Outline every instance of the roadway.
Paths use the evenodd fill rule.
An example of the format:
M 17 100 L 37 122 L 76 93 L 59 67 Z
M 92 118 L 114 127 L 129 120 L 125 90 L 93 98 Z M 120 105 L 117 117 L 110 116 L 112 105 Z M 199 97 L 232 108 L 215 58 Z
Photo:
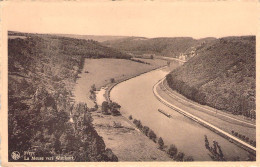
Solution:
M 222 128 L 215 126 L 217 125 L 216 123 L 212 124 L 212 119 L 205 119 L 210 117 L 204 117 L 204 119 L 203 120 L 203 115 L 202 113 L 197 112 L 195 116 L 194 112 L 189 112 L 193 109 L 187 110 L 187 108 L 183 109 L 183 107 L 181 107 L 181 108 L 174 104 L 173 103 L 169 98 L 165 98 L 165 93 L 162 98 L 162 92 L 166 92 L 164 91 L 166 90 L 167 93 L 170 97 L 173 96 L 165 87 L 165 90 L 163 91 L 159 93 L 158 90 L 159 85 L 161 85 L 165 78 L 162 78 L 153 88 L 153 92 L 156 98 L 161 102 L 167 106 L 175 111 L 176 111 L 203 125 L 208 128 L 215 131 L 217 133 L 219 133 L 227 138 L 232 139 L 232 141 L 236 142 L 246 147 L 255 152 L 256 150 L 256 148 L 242 140 L 241 140 L 227 132 L 227 129 L 220 127 Z M 254 126 L 255 128 L 255 125 L 247 122 L 244 122 L 240 120 L 223 114 L 222 116 L 233 121 L 233 122 L 236 121 L 244 124 L 248 124 L 250 126 Z M 235 127 L 234 128 L 238 130 L 238 128 L 243 128 L 243 126 L 234 124 L 235 125 L 232 125 L 232 122 L 227 122 L 226 126 L 229 124 Z M 194 104 L 189 103 L 187 106 L 194 105 Z M 250 129 L 250 127 L 246 127 L 244 128 L 248 128 L 244 130 Z M 198 114 L 201 114 L 202 116 L 202 117 L 199 117 Z M 224 122 L 223 120 L 218 121 L 221 123 L 221 121 Z M 175 96 L 174 96 L 175 98 L 177 97 Z M 217 118 L 216 118 L 214 119 L 219 119 Z

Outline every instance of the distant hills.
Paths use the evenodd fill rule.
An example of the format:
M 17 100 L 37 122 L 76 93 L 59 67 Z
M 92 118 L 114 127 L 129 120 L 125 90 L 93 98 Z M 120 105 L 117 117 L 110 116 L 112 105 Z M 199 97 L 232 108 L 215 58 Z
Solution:
M 37 35 L 45 35 L 45 36 L 47 35 L 63 37 L 66 37 L 78 39 L 93 40 L 100 42 L 102 42 L 110 40 L 115 40 L 119 39 L 128 38 L 127 36 L 117 36 L 101 35 L 84 35 L 68 34 L 34 34 Z M 8 34 L 11 35 L 18 35 L 16 34 L 21 35 L 21 34 L 24 35 L 35 35 L 31 33 L 24 33 L 13 31 L 9 31 Z
M 99 42 L 104 46 L 109 47 L 134 56 L 138 56 L 153 55 L 169 57 L 178 58 L 187 60 L 194 55 L 192 53 L 194 48 L 199 46 L 206 42 L 214 41 L 216 38 L 211 37 L 199 39 L 194 39 L 190 37 L 170 37 L 148 38 L 144 37 L 114 36 L 102 35 L 98 36 L 94 35 L 85 35 L 63 34 L 38 34 L 22 33 L 13 31 L 8 32 L 9 37 L 18 35 L 27 36 L 45 36 L 43 37 L 49 36 L 64 37 L 76 39 L 93 40 Z
M 130 38 L 125 38 L 113 40 L 102 42 L 103 45 L 115 48 L 129 53 L 138 54 L 154 54 L 160 56 L 164 56 L 177 58 L 182 54 L 188 52 L 192 47 L 196 47 L 204 42 L 209 42 L 215 40 L 215 38 L 205 38 L 197 40 L 190 37 L 184 37 L 164 38 L 166 37 L 159 38 L 155 38 L 133 37 L 128 37 Z
M 120 58 L 129 59 L 132 57 L 131 56 L 127 54 L 106 46 L 101 45 L 100 43 L 91 39 L 89 40 L 80 39 L 54 35 L 46 34 L 37 34 L 27 33 L 11 32 L 13 31 L 9 32 L 8 31 L 8 35 L 9 39 L 16 38 L 26 39 L 26 41 L 34 41 L 35 45 L 40 45 L 35 49 L 43 49 L 40 47 L 44 47 L 46 46 L 41 43 L 50 43 L 53 48 L 57 49 L 60 53 L 68 55 L 82 55 L 86 58 Z
M 206 43 L 194 49 L 196 55 L 183 65 L 172 72 L 167 76 L 168 84 L 174 89 L 183 94 L 187 97 L 202 104 L 206 104 L 213 107 L 231 112 L 235 114 L 242 114 L 249 117 L 251 112 L 255 110 L 256 77 L 256 41 L 255 36 L 246 36 L 242 37 L 227 37 L 214 40 Z

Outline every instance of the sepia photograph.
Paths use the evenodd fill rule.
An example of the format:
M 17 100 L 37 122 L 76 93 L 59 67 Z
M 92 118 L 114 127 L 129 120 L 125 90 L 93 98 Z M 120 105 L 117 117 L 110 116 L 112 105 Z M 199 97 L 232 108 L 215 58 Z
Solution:
M 167 162 L 173 165 L 178 162 L 190 163 L 205 162 L 225 163 L 231 161 L 233 165 L 252 164 L 257 165 L 256 156 L 257 135 L 256 120 L 256 65 L 257 12 L 257 1 L 166 1 L 125 1 L 120 1 L 15 1 L 1 2 L 1 40 L 5 45 L 1 46 L 1 123 L 1 162 L 4 167 L 33 162 L 48 166 L 45 162 L 60 163 L 71 163 L 75 165 L 79 162 L 86 166 L 90 162 L 118 162 L 150 162 Z

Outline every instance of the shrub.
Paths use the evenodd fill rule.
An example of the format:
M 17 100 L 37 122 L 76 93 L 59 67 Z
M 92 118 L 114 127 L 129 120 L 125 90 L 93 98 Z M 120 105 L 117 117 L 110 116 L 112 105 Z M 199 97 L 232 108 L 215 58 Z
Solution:
M 117 124 L 114 120 L 113 125 L 113 127 L 116 128 L 122 128 L 122 126 L 120 122 L 118 123 Z
M 245 141 L 246 140 L 247 143 L 249 141 L 249 137 L 246 137 Z
M 93 91 L 96 91 L 96 87 L 94 83 L 91 87 L 92 92 Z
M 110 80 L 111 83 L 114 83 L 115 81 L 114 77 L 113 79 L 112 77 Z
M 233 134 L 236 136 L 238 136 L 238 133 L 236 132 Z
M 232 129 L 232 134 L 234 134 L 234 131 Z
M 192 156 L 188 156 L 183 160 L 186 161 L 194 161 L 193 157 Z
M 171 144 L 168 150 L 167 149 L 167 154 L 172 158 L 176 155 L 178 151 L 175 145 Z
M 118 116 L 122 114 L 117 110 L 115 109 L 113 110 L 111 110 L 111 114 L 114 116 Z
M 129 117 L 129 120 L 132 120 L 133 119 L 131 114 Z

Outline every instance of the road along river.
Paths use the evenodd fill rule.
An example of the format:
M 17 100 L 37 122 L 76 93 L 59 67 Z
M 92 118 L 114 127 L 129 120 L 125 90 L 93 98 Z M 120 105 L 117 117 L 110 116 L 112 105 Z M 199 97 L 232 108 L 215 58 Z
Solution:
M 175 144 L 179 151 L 183 152 L 187 155 L 193 156 L 196 161 L 207 161 L 211 160 L 208 150 L 205 149 L 204 136 L 206 134 L 208 138 L 211 146 L 214 139 L 219 143 L 226 158 L 226 159 L 231 160 L 235 157 L 240 157 L 240 160 L 246 160 L 248 153 L 234 144 L 192 120 L 186 117 L 161 103 L 153 94 L 153 87 L 158 81 L 166 76 L 169 70 L 165 69 L 160 69 L 149 72 L 116 85 L 111 91 L 110 97 L 112 101 L 118 102 L 121 106 L 121 113 L 127 117 L 131 114 L 135 120 L 136 119 L 141 120 L 142 124 L 149 127 L 154 130 L 158 137 L 162 137 L 166 145 Z M 160 109 L 172 115 L 173 117 L 169 118 L 157 111 Z M 176 67 L 178 66 L 176 63 Z

